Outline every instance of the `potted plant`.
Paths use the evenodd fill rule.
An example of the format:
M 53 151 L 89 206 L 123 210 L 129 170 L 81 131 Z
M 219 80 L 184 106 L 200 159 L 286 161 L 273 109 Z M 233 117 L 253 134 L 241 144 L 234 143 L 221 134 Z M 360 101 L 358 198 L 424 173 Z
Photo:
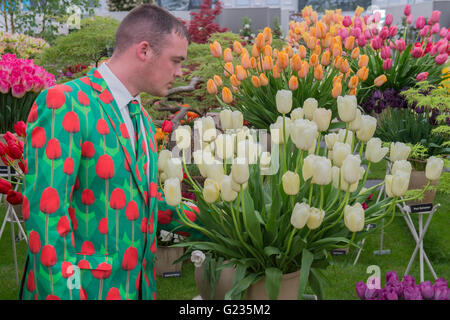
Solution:
M 338 97 L 339 117 L 346 129 L 323 136 L 319 133 L 328 130 L 331 118 L 330 111 L 323 108 L 315 108 L 310 119 L 300 116 L 295 121 L 286 116 L 291 112 L 293 103 L 292 92 L 280 89 L 276 94 L 276 104 L 280 117 L 270 128 L 270 139 L 262 129 L 259 135 L 243 125 L 243 115 L 238 111 L 223 110 L 220 115 L 222 132 L 218 132 L 213 124 L 206 118 L 196 119 L 194 126 L 200 137 L 197 142 L 201 148 L 191 150 L 191 127 L 179 126 L 174 133 L 177 144 L 171 155 L 159 158 L 161 183 L 167 203 L 177 208 L 182 200 L 180 182 L 183 170 L 196 196 L 199 210 L 195 224 L 181 212 L 181 221 L 187 226 L 202 232 L 209 241 L 191 241 L 174 245 L 214 253 L 211 257 L 216 263 L 216 270 L 235 267 L 233 286 L 224 297 L 234 299 L 249 298 L 254 286 L 262 286 L 256 299 L 301 298 L 308 284 L 319 298 L 323 297 L 324 276 L 321 270 L 328 265 L 330 250 L 338 248 L 353 247 L 363 238 L 378 229 L 366 230 L 365 225 L 389 216 L 391 223 L 395 216 L 396 206 L 404 195 L 408 201 L 407 187 L 410 173 L 400 164 L 382 183 L 369 189 L 363 189 L 371 163 L 380 161 L 390 150 L 381 147 L 381 140 L 372 137 L 377 123 L 373 117 L 365 116 L 358 120 L 356 96 Z M 373 190 L 385 182 L 389 197 L 364 210 L 361 204 Z M 191 179 L 187 165 L 192 159 L 205 179 L 203 185 Z M 287 277 L 296 283 L 293 292 L 286 296 L 282 283 Z M 433 181 L 443 168 L 439 163 L 433 163 L 426 169 L 434 174 L 429 176 Z M 366 171 L 360 166 L 364 154 L 369 163 Z M 391 157 L 405 161 L 393 148 Z M 352 151 L 359 142 L 359 152 L 354 155 Z M 319 147 L 322 140 L 326 141 L 326 148 Z M 270 141 L 270 148 L 263 144 Z
M 163 230 L 158 230 L 158 246 L 156 252 L 155 271 L 158 276 L 167 277 L 179 274 L 181 276 L 182 266 L 182 262 L 177 262 L 182 256 L 185 250 L 181 247 L 172 247 L 172 245 L 184 240 L 183 236 Z

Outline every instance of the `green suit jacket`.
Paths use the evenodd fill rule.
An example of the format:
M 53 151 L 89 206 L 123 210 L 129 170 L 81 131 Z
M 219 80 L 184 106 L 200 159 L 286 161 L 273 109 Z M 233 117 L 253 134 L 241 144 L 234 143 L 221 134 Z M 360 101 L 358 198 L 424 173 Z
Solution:
M 142 109 L 149 150 L 149 188 L 145 191 L 138 182 L 145 177 L 141 177 L 136 169 L 136 161 L 127 130 L 119 110 L 104 80 L 94 68 L 87 76 L 45 90 L 37 98 L 28 116 L 25 149 L 27 169 L 23 187 L 23 213 L 28 236 L 28 254 L 19 297 L 25 299 L 156 299 L 156 286 L 154 264 L 157 241 L 158 208 L 164 218 L 160 226 L 169 231 L 176 231 L 189 236 L 189 230 L 182 227 L 173 208 L 167 205 L 158 187 L 157 154 L 154 125 L 149 115 Z M 195 220 L 195 207 L 185 207 L 191 220 Z

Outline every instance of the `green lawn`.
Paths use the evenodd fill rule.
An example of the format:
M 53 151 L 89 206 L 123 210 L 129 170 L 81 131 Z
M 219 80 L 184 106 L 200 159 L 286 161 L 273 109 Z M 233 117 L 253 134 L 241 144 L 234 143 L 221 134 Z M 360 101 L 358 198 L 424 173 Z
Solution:
M 392 250 L 390 255 L 376 256 L 372 252 L 379 249 L 380 234 L 376 233 L 367 238 L 357 265 L 352 265 L 357 252 L 353 249 L 347 256 L 335 256 L 334 263 L 325 271 L 330 282 L 325 291 L 325 299 L 340 300 L 357 299 L 354 288 L 357 281 L 366 281 L 371 274 L 366 273 L 367 267 L 371 265 L 377 265 L 381 268 L 382 285 L 384 285 L 384 276 L 386 272 L 394 270 L 402 277 L 415 247 L 415 242 L 402 216 L 396 217 L 394 221 L 385 231 L 383 248 Z M 438 276 L 450 280 L 450 232 L 450 200 L 444 195 L 438 193 L 434 202 L 442 205 L 435 214 L 427 232 L 424 243 L 424 248 Z M 181 278 L 158 278 L 157 284 L 158 294 L 158 299 L 165 300 L 174 299 L 178 300 L 191 299 L 198 294 L 194 279 L 194 267 L 192 263 L 184 262 Z M 0 300 L 7 300 L 16 299 L 18 294 L 15 277 L 14 265 L 12 254 L 10 226 L 8 224 L 0 242 Z M 24 240 L 17 243 L 19 274 L 20 279 L 25 260 L 26 246 Z M 419 264 L 417 256 L 410 273 L 419 281 Z M 431 273 L 425 263 L 425 280 L 433 280 Z M 5 211 L 3 206 L 0 210 L 0 222 L 3 222 Z M 378 168 L 378 172 L 384 172 L 384 168 Z

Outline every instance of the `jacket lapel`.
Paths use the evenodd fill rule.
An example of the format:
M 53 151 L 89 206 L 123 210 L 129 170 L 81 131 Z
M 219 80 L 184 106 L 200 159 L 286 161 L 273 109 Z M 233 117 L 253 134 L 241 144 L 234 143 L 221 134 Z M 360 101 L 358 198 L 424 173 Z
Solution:
M 134 181 L 145 203 L 148 204 L 142 186 L 139 182 L 136 171 L 136 159 L 134 153 L 124 121 L 120 111 L 105 81 L 101 76 L 99 72 L 94 67 L 87 75 L 87 79 L 80 79 L 84 82 L 87 83 L 92 87 L 96 94 L 96 97 L 112 126 L 123 151 L 125 155 L 126 164 L 125 168 L 132 173 Z

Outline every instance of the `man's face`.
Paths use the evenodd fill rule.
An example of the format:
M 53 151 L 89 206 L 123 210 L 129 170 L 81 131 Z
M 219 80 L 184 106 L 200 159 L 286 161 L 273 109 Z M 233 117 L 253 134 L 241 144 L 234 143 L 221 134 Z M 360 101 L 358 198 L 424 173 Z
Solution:
M 138 85 L 142 87 L 140 91 L 146 92 L 154 96 L 166 96 L 173 83 L 175 82 L 176 78 L 182 75 L 181 66 L 182 61 L 186 59 L 187 54 L 188 40 L 174 33 L 165 36 L 162 42 L 164 43 L 163 48 L 159 48 L 159 55 L 151 48 L 149 49 L 150 53 L 150 57 L 146 62 L 142 69 L 141 78 L 142 83 Z

